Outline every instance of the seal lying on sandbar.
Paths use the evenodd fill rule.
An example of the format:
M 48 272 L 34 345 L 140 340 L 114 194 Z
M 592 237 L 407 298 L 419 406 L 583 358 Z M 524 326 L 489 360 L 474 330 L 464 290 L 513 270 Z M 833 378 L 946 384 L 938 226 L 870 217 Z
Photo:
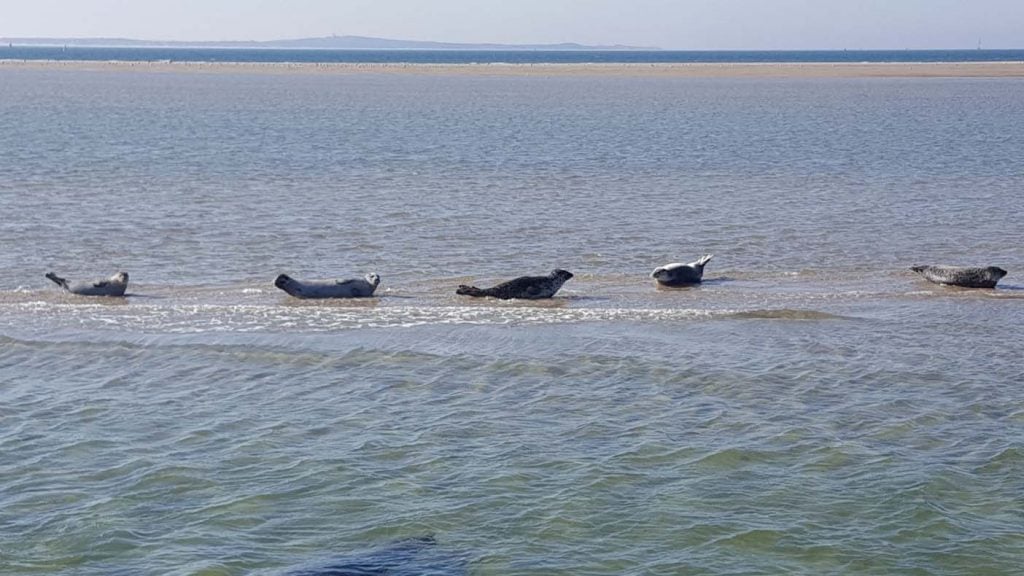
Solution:
M 69 283 L 66 279 L 59 277 L 54 272 L 48 272 L 45 276 L 68 292 L 78 295 L 89 296 L 115 296 L 119 297 L 124 295 L 128 284 L 128 273 L 124 272 L 119 272 L 106 279 Z
M 939 266 L 912 266 L 911 270 L 922 275 L 926 279 L 934 283 L 971 288 L 994 288 L 1000 279 L 1006 275 L 1007 271 L 1001 268 L 992 266 L 986 267 L 962 267 L 937 265 Z
M 464 285 L 457 286 L 456 294 L 477 297 L 489 296 L 501 299 L 540 299 L 552 297 L 568 279 L 573 278 L 573 274 L 563 269 L 556 269 L 546 276 L 524 276 L 502 283 L 490 288 L 481 289 L 474 286 Z
M 714 255 L 706 254 L 696 261 L 691 263 L 671 263 L 657 268 L 651 273 L 651 277 L 656 279 L 659 284 L 666 286 L 686 286 L 701 283 L 705 264 L 711 260 Z
M 467 576 L 467 560 L 464 554 L 451 552 L 440 548 L 432 534 L 398 541 L 379 549 L 359 554 L 339 558 L 324 565 L 288 572 L 287 576 L 417 576 L 423 575 L 452 576 Z
M 275 280 L 274 285 L 294 297 L 304 299 L 331 298 L 351 298 L 372 296 L 380 281 L 379 275 L 371 273 L 360 279 L 299 281 L 284 274 L 279 275 Z

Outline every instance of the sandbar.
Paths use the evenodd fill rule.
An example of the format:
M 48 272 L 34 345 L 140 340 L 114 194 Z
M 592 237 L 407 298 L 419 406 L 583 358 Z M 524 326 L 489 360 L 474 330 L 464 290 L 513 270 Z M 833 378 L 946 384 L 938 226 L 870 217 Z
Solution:
M 440 64 L 412 63 L 315 63 L 235 62 L 12 60 L 0 60 L 0 70 L 54 70 L 177 73 L 340 74 L 490 75 L 495 76 L 600 76 L 710 78 L 856 78 L 891 77 L 895 78 L 1024 77 L 1024 61 L 994 62 L 878 63 L 575 63 L 508 64 L 502 63 Z

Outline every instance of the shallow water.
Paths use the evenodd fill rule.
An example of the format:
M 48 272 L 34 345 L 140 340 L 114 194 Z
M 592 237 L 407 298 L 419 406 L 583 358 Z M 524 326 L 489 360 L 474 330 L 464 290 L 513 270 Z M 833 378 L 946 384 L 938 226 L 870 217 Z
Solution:
M 871 79 L 789 80 L 357 75 L 301 76 L 6 70 L 0 81 L 0 455 L 0 574 L 275 574 L 433 533 L 440 553 L 468 561 L 469 574 L 1014 573 L 1024 552 L 1020 498 L 1024 468 L 1024 370 L 1020 364 L 1024 290 L 1019 191 L 1024 189 L 1024 83 L 1014 79 Z M 503 302 L 456 297 L 454 286 L 546 272 L 559 266 L 577 274 L 551 302 Z M 359 276 L 380 273 L 378 297 L 354 303 L 292 300 L 271 284 L 279 272 L 302 278 Z M 928 284 L 907 269 L 921 263 L 997 265 L 1011 271 L 996 290 L 965 290 Z M 63 295 L 42 276 L 50 269 L 73 279 L 130 271 L 129 298 L 93 299 Z M 656 265 L 715 253 L 701 287 L 658 290 L 647 276 Z

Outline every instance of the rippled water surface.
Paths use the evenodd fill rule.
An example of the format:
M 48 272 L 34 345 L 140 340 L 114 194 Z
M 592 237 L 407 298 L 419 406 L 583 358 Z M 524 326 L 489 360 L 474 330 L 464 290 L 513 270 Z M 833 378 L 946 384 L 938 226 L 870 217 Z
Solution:
M 1024 344 L 1024 230 L 1019 223 L 1024 177 L 1024 82 L 1017 79 L 716 79 L 416 74 L 305 75 L 3 70 L 0 81 L 0 574 L 279 574 L 377 554 L 407 539 L 433 534 L 436 543 L 410 574 L 1013 574 L 1024 557 Z M 454 295 L 454 286 L 547 272 L 559 266 L 577 274 L 551 302 L 480 301 Z M 383 278 L 376 297 L 358 301 L 299 301 L 272 286 L 277 273 L 306 278 L 361 276 L 372 270 Z M 1011 271 L 994 291 L 930 285 L 907 268 L 925 263 L 997 265 Z M 130 272 L 127 299 L 65 296 L 42 275 L 51 269 L 74 280 Z M 657 265 L 714 253 L 700 288 L 657 289 L 647 275 Z

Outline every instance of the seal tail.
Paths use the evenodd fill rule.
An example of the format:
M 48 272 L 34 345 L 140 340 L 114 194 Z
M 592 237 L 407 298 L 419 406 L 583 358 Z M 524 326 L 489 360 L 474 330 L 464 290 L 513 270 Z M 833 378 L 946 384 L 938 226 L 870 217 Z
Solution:
M 61 287 L 66 290 L 70 288 L 66 279 L 59 277 L 53 272 L 45 273 L 45 277 L 49 279 Z
M 697 267 L 698 266 L 703 266 L 713 258 L 713 254 L 707 254 L 703 256 L 696 262 Z
M 923 273 L 925 269 L 925 266 L 913 266 L 909 269 L 917 273 Z
M 478 288 L 474 286 L 466 285 L 459 285 L 455 293 L 461 295 L 466 295 L 474 297 L 482 297 L 488 295 L 486 291 Z

